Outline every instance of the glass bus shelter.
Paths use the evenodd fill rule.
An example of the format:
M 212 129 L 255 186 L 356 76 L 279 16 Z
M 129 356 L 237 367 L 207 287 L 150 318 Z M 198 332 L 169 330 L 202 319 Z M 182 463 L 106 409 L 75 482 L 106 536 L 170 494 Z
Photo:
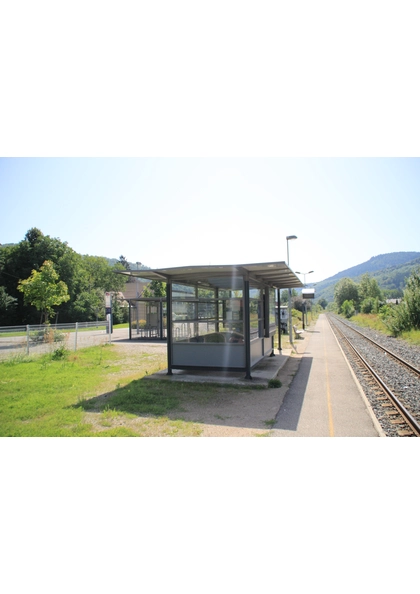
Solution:
M 276 293 L 278 303 L 281 289 L 303 287 L 302 283 L 285 262 L 211 266 L 196 266 L 136 271 L 123 271 L 118 273 L 167 283 L 166 309 L 160 299 L 140 299 L 141 302 L 153 301 L 160 304 L 162 338 L 164 325 L 167 342 L 168 374 L 177 369 L 205 369 L 235 371 L 244 371 L 246 379 L 251 379 L 251 370 L 266 356 L 274 355 L 274 336 L 279 322 L 276 313 Z M 130 324 L 130 333 L 135 331 Z

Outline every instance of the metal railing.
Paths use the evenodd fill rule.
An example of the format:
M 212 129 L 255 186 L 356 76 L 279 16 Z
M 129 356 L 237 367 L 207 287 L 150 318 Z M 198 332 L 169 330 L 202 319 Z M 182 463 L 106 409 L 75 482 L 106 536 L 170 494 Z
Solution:
M 53 351 L 64 346 L 68 351 L 111 342 L 112 334 L 109 330 L 108 321 L 98 321 L 96 322 L 78 322 L 70 324 L 7 326 L 0 327 L 0 360 L 15 354 L 45 353 Z

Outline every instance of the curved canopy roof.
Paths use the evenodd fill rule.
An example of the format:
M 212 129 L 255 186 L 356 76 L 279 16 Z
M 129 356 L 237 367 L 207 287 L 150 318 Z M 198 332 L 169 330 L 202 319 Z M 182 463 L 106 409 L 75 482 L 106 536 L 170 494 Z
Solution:
M 156 269 L 144 269 L 132 271 L 118 271 L 119 274 L 144 279 L 190 285 L 197 284 L 221 287 L 229 286 L 229 279 L 247 276 L 252 284 L 266 284 L 277 289 L 301 287 L 305 286 L 285 262 L 272 262 L 270 263 L 261 263 L 226 265 L 191 266 Z

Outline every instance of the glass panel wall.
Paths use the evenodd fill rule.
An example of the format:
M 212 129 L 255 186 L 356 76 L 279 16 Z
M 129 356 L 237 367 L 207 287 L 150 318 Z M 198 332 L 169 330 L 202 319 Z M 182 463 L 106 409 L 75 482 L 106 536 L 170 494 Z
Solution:
M 177 285 L 177 291 L 173 290 L 172 313 L 172 342 L 243 343 L 244 338 L 243 313 L 243 284 L 242 279 L 221 279 L 214 279 L 208 278 L 205 284 L 210 286 L 192 288 Z M 220 284 L 227 285 L 219 288 Z
M 167 319 L 167 315 L 166 311 L 167 307 L 166 302 L 162 299 L 156 300 L 144 298 L 130 301 L 131 337 L 146 338 L 158 338 L 162 339 L 166 337 Z
M 268 318 L 268 329 L 269 335 L 277 330 L 276 313 L 276 290 L 270 287 L 269 292 L 269 297 L 268 301 L 269 305 Z
M 250 334 L 251 341 L 254 339 L 259 338 L 264 336 L 264 312 L 262 300 L 262 293 L 263 295 L 262 289 L 250 288 L 249 293 L 249 312 Z

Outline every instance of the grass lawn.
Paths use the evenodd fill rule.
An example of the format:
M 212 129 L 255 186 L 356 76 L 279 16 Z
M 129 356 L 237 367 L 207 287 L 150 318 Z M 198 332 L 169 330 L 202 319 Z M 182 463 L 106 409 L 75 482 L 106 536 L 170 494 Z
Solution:
M 192 436 L 200 434 L 200 425 L 179 420 L 170 420 L 166 414 L 179 408 L 181 396 L 185 397 L 185 392 L 199 390 L 199 386 L 173 384 L 163 381 L 141 380 L 145 375 L 164 368 L 166 364 L 165 356 L 145 354 L 122 358 L 116 347 L 108 344 L 79 350 L 75 353 L 65 352 L 34 357 L 20 356 L 0 362 L 0 436 L 42 437 L 99 436 Z
M 375 330 L 386 335 L 390 335 L 390 332 L 385 325 L 382 320 L 378 315 L 374 314 L 357 314 L 349 320 L 353 322 L 362 327 L 367 327 Z M 401 333 L 400 338 L 411 344 L 416 345 L 420 345 L 420 331 L 415 329 Z

